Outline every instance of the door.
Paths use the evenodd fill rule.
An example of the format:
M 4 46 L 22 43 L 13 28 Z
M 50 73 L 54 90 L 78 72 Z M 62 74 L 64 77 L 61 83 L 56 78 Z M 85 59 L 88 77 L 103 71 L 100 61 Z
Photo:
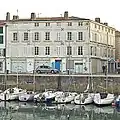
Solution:
M 83 73 L 83 63 L 75 63 L 75 73 Z
M 55 60 L 55 69 L 58 69 L 60 72 L 60 60 Z

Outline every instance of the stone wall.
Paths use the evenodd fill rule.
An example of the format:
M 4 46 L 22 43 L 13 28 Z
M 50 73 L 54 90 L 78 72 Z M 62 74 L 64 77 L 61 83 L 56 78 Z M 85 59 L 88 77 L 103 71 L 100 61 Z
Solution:
M 20 88 L 26 89 L 29 90 L 33 90 L 35 86 L 36 91 L 44 91 L 46 89 L 50 89 L 67 91 L 71 91 L 82 92 L 87 88 L 88 80 L 89 78 L 90 80 L 89 82 L 93 83 L 93 90 L 94 92 L 105 91 L 106 81 L 104 77 L 94 77 L 90 79 L 91 78 L 85 77 L 71 77 L 53 76 L 39 76 L 35 77 L 35 85 L 32 83 L 34 83 L 33 76 L 19 76 L 18 80 L 19 82 L 18 84 Z M 107 83 L 107 87 L 109 92 L 120 93 L 120 78 L 108 78 Z M 8 75 L 6 85 L 7 83 L 7 88 L 17 86 L 17 76 L 14 76 Z M 4 82 L 4 76 L 0 76 L 0 88 L 3 89 L 4 89 L 4 85 L 2 85 Z

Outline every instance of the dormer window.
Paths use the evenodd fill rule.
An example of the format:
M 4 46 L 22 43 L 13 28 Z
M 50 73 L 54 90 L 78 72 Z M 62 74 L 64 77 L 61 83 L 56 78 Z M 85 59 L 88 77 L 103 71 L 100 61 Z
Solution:
M 68 22 L 68 26 L 72 26 L 72 22 Z

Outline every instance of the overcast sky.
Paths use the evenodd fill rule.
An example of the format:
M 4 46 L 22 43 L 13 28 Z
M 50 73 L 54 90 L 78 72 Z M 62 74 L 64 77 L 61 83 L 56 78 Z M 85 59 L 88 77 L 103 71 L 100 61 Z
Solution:
M 70 16 L 74 16 L 88 18 L 94 20 L 95 17 L 100 17 L 102 22 L 108 22 L 109 25 L 116 28 L 118 30 L 120 30 L 120 13 L 119 15 L 120 9 L 120 0 L 2 0 L 0 4 L 1 4 L 0 11 L 0 19 L 5 19 L 6 13 L 6 12 L 10 12 L 11 14 L 11 19 L 13 15 L 17 14 L 17 10 L 18 8 L 18 13 L 20 18 L 29 18 L 31 12 L 35 12 L 36 14 L 37 16 L 39 12 L 39 16 L 59 16 L 65 12 L 63 11 L 68 11 Z

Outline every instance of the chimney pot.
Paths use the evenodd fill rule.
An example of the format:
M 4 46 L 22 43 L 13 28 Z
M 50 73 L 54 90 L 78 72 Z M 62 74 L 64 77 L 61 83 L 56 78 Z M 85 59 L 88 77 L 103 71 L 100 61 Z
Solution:
M 95 22 L 96 22 L 100 23 L 100 18 L 98 16 L 96 19 L 95 17 Z
M 65 11 L 64 14 L 64 18 L 68 18 L 68 11 Z
M 10 19 L 10 13 L 8 11 L 6 14 L 6 21 L 9 21 Z
M 109 23 L 105 22 L 104 25 L 108 26 L 108 24 Z
M 19 18 L 19 16 L 17 15 L 13 15 L 13 20 L 18 20 Z
M 32 20 L 36 19 L 36 14 L 35 13 L 31 13 L 31 18 Z

